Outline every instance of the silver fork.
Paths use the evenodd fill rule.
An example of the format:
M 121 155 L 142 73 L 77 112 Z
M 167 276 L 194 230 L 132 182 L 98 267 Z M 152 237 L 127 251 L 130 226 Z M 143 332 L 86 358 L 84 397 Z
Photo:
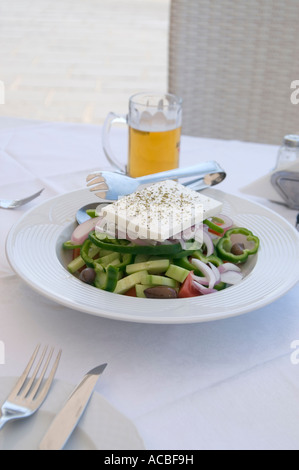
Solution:
M 25 418 L 35 413 L 39 408 L 41 406 L 47 395 L 54 378 L 60 359 L 62 351 L 60 349 L 48 377 L 42 385 L 42 383 L 51 359 L 54 351 L 52 347 L 46 358 L 48 346 L 44 348 L 31 377 L 28 376 L 38 355 L 40 345 L 38 345 L 24 371 L 1 408 L 2 415 L 0 418 L 0 430 L 7 421 L 18 419 Z M 38 374 L 42 365 L 44 365 L 39 376 Z
M 38 197 L 44 190 L 45 189 L 43 189 L 38 192 L 30 196 L 19 200 L 7 199 L 0 199 L 0 208 L 7 209 L 12 209 L 17 208 L 28 203 Z

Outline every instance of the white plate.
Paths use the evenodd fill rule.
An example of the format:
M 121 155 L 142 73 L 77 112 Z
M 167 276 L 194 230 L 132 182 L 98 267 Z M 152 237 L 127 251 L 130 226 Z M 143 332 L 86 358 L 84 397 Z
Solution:
M 69 440 L 64 448 L 66 450 L 144 450 L 143 442 L 133 424 L 115 409 L 101 396 L 98 393 L 94 392 L 83 415 Z M 0 450 L 37 450 L 40 442 L 50 425 L 55 416 L 64 404 L 74 387 L 73 385 L 56 380 L 52 384 L 49 395 L 39 410 L 29 418 L 13 421 L 6 423 L 0 433 Z M 18 378 L 6 377 L 0 377 L 0 402 L 3 403 L 16 382 Z
M 7 256 L 12 267 L 24 281 L 43 295 L 61 304 L 80 311 L 99 316 L 126 321 L 168 324 L 192 323 L 216 320 L 239 315 L 265 306 L 286 293 L 299 280 L 299 236 L 297 231 L 284 219 L 273 211 L 241 198 L 215 190 L 209 190 L 204 193 L 223 202 L 223 212 L 232 217 L 236 225 L 243 226 L 253 231 L 260 239 L 260 252 L 246 264 L 245 272 L 246 276 L 242 282 L 217 293 L 192 298 L 164 300 L 134 298 L 105 292 L 83 283 L 69 273 L 65 267 L 66 261 L 62 248 L 62 243 L 70 238 L 73 229 L 76 211 L 87 203 L 96 201 L 95 196 L 87 190 L 80 190 L 63 195 L 47 201 L 25 214 L 10 232 L 6 245 Z

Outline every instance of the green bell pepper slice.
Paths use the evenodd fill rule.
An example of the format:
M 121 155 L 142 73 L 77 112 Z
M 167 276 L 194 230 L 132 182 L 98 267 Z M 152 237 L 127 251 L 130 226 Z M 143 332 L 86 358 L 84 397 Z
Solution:
M 97 217 L 96 210 L 94 209 L 87 209 L 86 212 L 87 216 L 88 214 L 90 218 L 94 218 Z
M 114 292 L 115 289 L 118 281 L 119 275 L 119 270 L 117 267 L 109 265 L 106 271 L 102 270 L 96 270 L 96 277 L 94 283 L 95 287 L 110 292 Z
M 198 259 L 206 264 L 210 262 L 216 266 L 217 267 L 224 263 L 223 262 L 220 258 L 215 255 L 206 256 L 199 250 L 197 250 L 192 253 L 191 252 L 191 257 L 194 258 Z M 203 276 L 203 273 L 190 262 L 188 258 L 190 255 L 183 257 L 179 259 L 174 259 L 173 262 L 174 264 L 184 268 L 190 271 L 194 271 L 194 274 L 199 276 Z
M 250 255 L 256 254 L 259 248 L 259 238 L 246 228 L 240 227 L 229 229 L 224 235 L 218 242 L 216 246 L 216 250 L 219 257 L 223 260 L 234 263 L 242 263 L 246 261 Z M 236 234 L 244 236 L 244 242 L 251 242 L 252 246 L 248 247 L 244 246 L 244 249 L 242 249 L 240 254 L 235 254 L 231 251 L 234 244 L 232 240 L 232 236 Z
M 94 244 L 93 244 L 91 240 L 87 239 L 83 244 L 81 248 L 80 253 L 81 257 L 87 266 L 91 268 L 97 269 L 101 265 L 100 260 L 93 259 L 91 255 L 96 254 L 100 251 L 100 248 Z M 127 265 L 132 263 L 133 255 L 129 253 L 120 253 L 120 262 L 113 266 L 120 271 L 124 271 Z M 103 268 L 108 268 L 109 264 L 105 267 Z
M 125 271 L 127 265 L 132 264 L 133 260 L 133 255 L 129 253 L 123 253 L 125 254 L 121 254 L 121 262 L 115 266 L 120 271 Z
M 219 234 L 220 236 L 224 231 L 224 229 L 220 226 L 216 224 L 212 221 L 208 219 L 206 219 L 202 222 L 205 224 L 212 230 Z M 215 218 L 215 220 L 220 220 L 222 219 Z
M 172 263 L 187 270 L 192 271 L 193 271 L 195 275 L 199 276 L 203 276 L 202 272 L 198 269 L 189 261 L 188 256 L 183 257 L 178 259 L 174 259 Z
M 82 246 L 81 244 L 75 244 L 70 240 L 67 241 L 63 243 L 63 248 L 67 250 L 73 250 L 79 248 L 83 247 Z
M 95 266 L 95 261 L 92 256 L 93 255 L 95 256 L 100 251 L 99 247 L 94 246 L 91 241 L 88 238 L 83 244 L 80 251 L 81 258 L 83 259 L 87 267 L 94 268 Z M 93 248 L 93 250 L 90 249 Z M 90 252 L 93 251 L 93 253 Z
M 193 253 L 192 257 L 198 259 L 206 264 L 207 264 L 210 262 L 216 266 L 217 267 L 218 267 L 223 264 L 223 260 L 214 254 L 208 255 L 210 256 L 206 256 L 199 250 L 198 250 Z
M 128 244 L 124 244 L 122 240 L 118 240 L 108 241 L 108 239 L 98 239 L 94 232 L 89 233 L 89 239 L 92 243 L 101 248 L 107 250 L 136 255 L 136 254 L 157 255 L 166 255 L 173 256 L 171 255 L 184 256 L 180 243 L 175 244 L 163 245 L 146 245 Z

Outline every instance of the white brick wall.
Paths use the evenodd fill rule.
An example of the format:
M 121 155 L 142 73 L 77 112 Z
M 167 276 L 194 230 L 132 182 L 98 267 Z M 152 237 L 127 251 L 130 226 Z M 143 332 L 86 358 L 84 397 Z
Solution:
M 5 105 L 0 106 L 0 115 L 36 119 L 79 122 L 89 122 L 101 124 L 109 111 L 126 112 L 128 99 L 130 95 L 141 90 L 157 90 L 166 91 L 167 87 L 168 28 L 170 0 L 1 0 L 0 5 L 0 79 L 5 85 Z

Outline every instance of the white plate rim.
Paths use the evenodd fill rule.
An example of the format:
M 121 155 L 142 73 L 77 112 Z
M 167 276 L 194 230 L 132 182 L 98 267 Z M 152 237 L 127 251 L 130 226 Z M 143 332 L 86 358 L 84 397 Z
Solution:
M 114 448 L 145 450 L 143 440 L 133 422 L 118 410 L 103 396 L 95 390 L 92 394 L 87 407 L 75 428 L 74 435 L 71 435 L 64 449 L 75 449 L 75 442 L 81 450 L 83 440 L 89 439 L 89 449 L 98 450 L 102 449 L 107 446 L 106 450 L 110 450 L 111 440 L 115 439 Z M 10 432 L 11 430 L 8 426 L 13 425 L 12 430 L 16 433 L 26 433 L 30 432 L 29 439 L 32 442 L 29 444 L 30 450 L 35 450 L 55 416 L 62 408 L 73 390 L 75 386 L 69 382 L 64 381 L 60 379 L 54 379 L 48 396 L 37 412 L 31 417 L 19 420 L 5 425 L 2 432 Z M 7 376 L 0 377 L 1 385 L 0 389 L 5 389 L 7 394 L 2 397 L 4 401 L 19 377 Z M 119 430 L 123 430 L 107 437 L 106 432 L 110 425 L 110 430 Z M 103 422 L 103 418 L 108 416 L 111 422 L 106 428 Z M 102 417 L 101 430 L 98 425 L 100 417 Z M 35 426 L 32 427 L 32 419 L 35 420 Z M 105 445 L 105 435 L 107 440 Z M 15 435 L 11 439 L 15 439 Z
M 60 204 L 67 199 L 76 200 L 77 197 L 81 201 L 77 208 L 98 200 L 87 190 L 78 190 L 56 196 L 33 208 L 22 216 L 18 222 L 13 226 L 8 235 L 5 246 L 7 258 L 12 268 L 30 287 L 44 296 L 62 305 L 81 312 L 111 319 L 125 321 L 143 323 L 174 324 L 180 324 L 206 322 L 229 318 L 253 311 L 268 305 L 287 293 L 299 280 L 299 268 L 292 262 L 299 257 L 299 235 L 295 228 L 285 219 L 277 213 L 261 204 L 250 201 L 244 198 L 223 192 L 217 189 L 204 190 L 204 193 L 222 201 L 227 201 L 234 204 L 238 211 L 242 204 L 249 208 L 253 213 L 258 212 L 269 223 L 275 221 L 281 232 L 281 236 L 287 236 L 296 242 L 292 246 L 294 253 L 287 253 L 284 246 L 280 247 L 279 256 L 283 256 L 292 266 L 292 276 L 288 278 L 288 283 L 270 292 L 266 290 L 258 301 L 253 301 L 239 308 L 236 304 L 232 303 L 228 310 L 221 310 L 211 313 L 207 311 L 211 298 L 216 295 L 224 300 L 226 295 L 236 293 L 240 290 L 240 284 L 215 294 L 188 299 L 162 300 L 131 298 L 122 296 L 122 303 L 126 303 L 127 311 L 120 313 L 118 303 L 120 296 L 96 290 L 105 302 L 108 294 L 113 306 L 108 308 L 101 307 L 100 309 L 90 305 L 83 305 L 57 294 L 43 284 L 39 282 L 37 278 L 32 279 L 21 269 L 20 262 L 14 255 L 14 240 L 26 222 L 31 217 L 37 215 L 37 224 L 41 224 L 41 219 L 51 215 L 43 212 L 43 207 L 51 207 L 51 212 Z M 61 233 L 74 219 L 74 209 L 68 213 L 59 226 Z M 160 310 L 162 315 L 154 316 L 148 312 L 149 305 L 144 302 L 152 302 L 151 306 L 155 305 L 155 311 Z M 174 311 L 188 310 L 186 315 L 175 316 Z M 132 313 L 131 309 L 136 306 L 141 310 L 140 314 Z M 260 263 L 260 254 L 259 254 L 256 267 L 252 271 L 255 272 Z M 266 246 L 262 243 L 260 249 L 261 254 L 265 250 Z M 240 212 L 236 215 L 246 217 L 247 213 Z M 194 306 L 201 309 L 200 313 L 194 312 Z M 253 273 L 247 277 L 252 279 Z M 84 286 L 85 290 L 91 286 Z M 68 273 L 68 278 L 72 277 Z M 37 214 L 41 211 L 42 215 Z

